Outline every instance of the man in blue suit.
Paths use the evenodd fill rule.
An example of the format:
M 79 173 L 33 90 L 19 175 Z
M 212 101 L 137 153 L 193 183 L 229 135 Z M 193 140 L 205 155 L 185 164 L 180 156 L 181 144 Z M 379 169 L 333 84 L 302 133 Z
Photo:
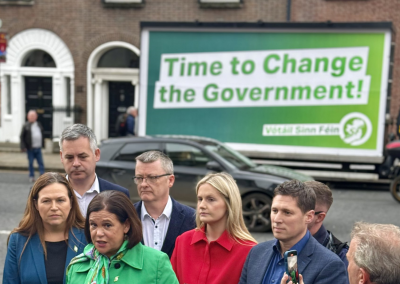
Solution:
M 279 185 L 274 191 L 274 196 L 271 211 L 272 230 L 275 238 L 275 240 L 262 243 L 252 248 L 246 260 L 241 276 L 240 283 L 257 284 L 262 284 L 281 283 L 285 270 L 283 255 L 285 251 L 292 250 L 297 250 L 298 256 L 298 271 L 303 277 L 305 284 L 348 284 L 347 274 L 345 266 L 338 256 L 321 245 L 313 238 L 307 229 L 307 225 L 311 222 L 314 216 L 316 197 L 314 191 L 303 183 L 296 180 L 292 180 Z
M 71 184 L 77 197 L 81 212 L 85 218 L 89 202 L 99 193 L 106 190 L 114 190 L 124 192 L 129 198 L 129 192 L 127 189 L 97 177 L 95 172 L 96 162 L 100 160 L 100 150 L 97 145 L 97 140 L 95 135 L 91 129 L 85 125 L 81 124 L 75 124 L 68 127 L 63 131 L 59 142 L 61 161 L 67 174 L 67 178 Z
M 134 204 L 142 223 L 143 231 L 143 243 L 148 246 L 166 253 L 171 258 L 175 245 L 175 241 L 178 236 L 185 232 L 195 228 L 195 210 L 172 199 L 169 195 L 169 189 L 173 186 L 175 179 L 173 169 L 173 163 L 170 158 L 163 153 L 158 151 L 149 151 L 142 154 L 136 158 L 135 176 L 134 181 L 137 185 L 138 193 L 141 199 L 141 201 Z

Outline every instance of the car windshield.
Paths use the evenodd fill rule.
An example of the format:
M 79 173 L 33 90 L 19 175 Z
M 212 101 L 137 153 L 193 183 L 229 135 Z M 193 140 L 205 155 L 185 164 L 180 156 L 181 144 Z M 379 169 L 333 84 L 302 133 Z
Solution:
M 240 153 L 224 144 L 210 142 L 208 141 L 196 141 L 203 145 L 209 150 L 215 153 L 234 166 L 240 169 L 247 169 L 251 168 L 256 167 L 256 164 L 255 164 L 249 159 Z

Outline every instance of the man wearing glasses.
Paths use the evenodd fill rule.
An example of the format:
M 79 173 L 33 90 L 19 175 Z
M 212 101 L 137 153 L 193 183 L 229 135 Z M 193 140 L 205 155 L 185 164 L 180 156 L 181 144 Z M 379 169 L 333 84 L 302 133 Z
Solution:
M 158 151 L 148 151 L 136 157 L 136 164 L 134 181 L 137 185 L 138 194 L 141 199 L 141 201 L 134 204 L 143 227 L 143 241 L 145 245 L 161 251 L 171 257 L 173 251 L 175 246 L 175 241 L 178 236 L 185 232 L 195 228 L 195 210 L 176 201 L 169 196 L 169 190 L 173 185 L 175 179 L 173 169 L 173 164 L 170 158 L 163 153 Z
M 308 226 L 308 229 L 313 237 L 322 245 L 338 255 L 347 267 L 348 265 L 348 261 L 346 257 L 346 254 L 349 249 L 349 247 L 346 242 L 342 242 L 336 238 L 333 234 L 324 227 L 323 222 L 331 205 L 332 205 L 333 201 L 332 193 L 328 186 L 322 183 L 315 181 L 308 181 L 304 182 L 306 186 L 313 189 L 316 195 L 315 215 L 312 221 Z

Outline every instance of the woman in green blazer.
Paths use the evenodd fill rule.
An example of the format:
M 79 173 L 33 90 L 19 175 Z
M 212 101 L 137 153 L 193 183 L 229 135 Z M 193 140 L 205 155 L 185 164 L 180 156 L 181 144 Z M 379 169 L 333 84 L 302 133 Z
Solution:
M 67 284 L 81 283 L 88 284 L 94 283 L 98 284 L 111 283 L 137 283 L 178 284 L 178 281 L 173 270 L 168 257 L 165 253 L 156 250 L 142 245 L 141 243 L 142 235 L 142 227 L 134 206 L 126 195 L 120 192 L 114 191 L 104 191 L 96 196 L 89 205 L 85 225 L 85 234 L 89 244 L 85 248 L 83 253 L 73 258 L 67 269 Z

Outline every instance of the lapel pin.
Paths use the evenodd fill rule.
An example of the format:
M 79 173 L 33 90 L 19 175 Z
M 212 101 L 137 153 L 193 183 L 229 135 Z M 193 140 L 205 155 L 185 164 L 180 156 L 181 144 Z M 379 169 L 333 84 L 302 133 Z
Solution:
M 74 251 L 77 252 L 78 250 L 77 246 L 74 246 Z
M 114 278 L 114 282 L 117 282 L 119 280 L 119 276 L 117 276 Z

